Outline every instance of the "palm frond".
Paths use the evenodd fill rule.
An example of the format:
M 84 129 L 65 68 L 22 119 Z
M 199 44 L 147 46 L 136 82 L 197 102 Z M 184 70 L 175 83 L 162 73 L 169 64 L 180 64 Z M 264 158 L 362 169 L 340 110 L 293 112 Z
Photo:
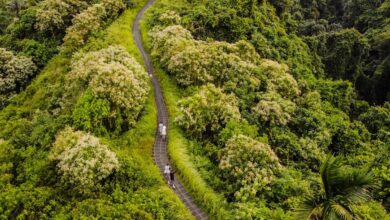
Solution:
M 350 212 L 351 211 L 347 209 L 340 204 L 336 203 L 332 203 L 331 206 L 332 209 L 341 219 L 346 220 L 353 220 L 353 214 Z
M 306 220 L 317 219 L 321 217 L 322 209 L 323 209 L 321 205 L 323 202 L 323 198 L 319 197 L 311 196 L 307 196 L 298 208 L 294 209 L 294 219 L 301 220 Z
M 337 188 L 337 194 L 342 195 L 348 200 L 350 204 L 355 204 L 362 201 L 366 201 L 371 200 L 370 189 L 374 187 L 374 179 L 371 173 L 367 171 L 354 170 L 351 172 L 344 174 L 344 180 L 340 182 L 340 184 Z
M 340 181 L 339 179 L 341 175 L 338 173 L 340 173 L 340 169 L 339 168 L 343 165 L 342 161 L 340 157 L 334 157 L 333 155 L 329 155 L 325 160 L 321 166 L 320 170 L 323 187 L 325 191 L 325 193 L 328 198 L 332 197 L 333 188 L 335 184 L 338 185 L 336 184 Z

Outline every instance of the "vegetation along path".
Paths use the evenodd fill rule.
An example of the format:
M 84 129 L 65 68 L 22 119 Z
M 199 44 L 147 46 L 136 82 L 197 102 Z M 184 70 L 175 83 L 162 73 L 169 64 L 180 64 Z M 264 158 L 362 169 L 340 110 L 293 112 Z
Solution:
M 156 0 L 150 0 L 146 5 L 137 15 L 133 28 L 133 35 L 136 43 L 141 53 L 146 67 L 149 74 L 151 75 L 154 88 L 155 100 L 158 111 L 158 124 L 162 123 L 168 127 L 168 116 L 167 109 L 164 102 L 162 91 L 157 78 L 155 75 L 151 61 L 149 56 L 146 52 L 142 44 L 141 31 L 140 33 L 139 23 L 144 13 Z M 175 180 L 175 187 L 174 191 L 197 219 L 208 219 L 207 215 L 198 207 L 180 182 L 179 180 Z M 161 138 L 157 128 L 153 155 L 156 163 L 162 174 L 165 164 L 170 163 L 168 158 L 167 147 L 167 142 Z

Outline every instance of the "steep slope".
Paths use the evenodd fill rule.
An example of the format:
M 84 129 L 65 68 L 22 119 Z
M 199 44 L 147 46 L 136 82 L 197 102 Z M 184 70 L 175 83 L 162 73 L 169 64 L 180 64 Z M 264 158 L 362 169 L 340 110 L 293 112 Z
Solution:
M 81 48 L 77 56 L 72 57 L 62 53 L 54 57 L 32 83 L 23 92 L 13 99 L 11 104 L 0 112 L 0 152 L 0 211 L 1 218 L 27 218 L 50 219 L 92 218 L 151 219 L 161 218 L 170 219 L 192 219 L 191 214 L 170 189 L 165 185 L 157 167 L 153 163 L 152 153 L 156 123 L 156 108 L 153 101 L 153 93 L 149 93 L 141 114 L 137 117 L 135 125 L 122 127 L 124 132 L 113 132 L 109 128 L 102 133 L 94 127 L 90 130 L 82 123 L 80 128 L 89 131 L 88 135 L 81 131 L 68 134 L 67 126 L 75 126 L 75 110 L 88 92 L 83 90 L 69 90 L 66 86 L 70 77 L 70 71 L 75 71 L 74 65 L 91 52 L 102 52 L 111 46 L 122 46 L 128 54 L 142 64 L 142 59 L 132 38 L 131 27 L 137 13 L 147 1 L 137 1 L 134 7 L 126 11 L 111 25 L 88 40 L 86 46 Z M 106 172 L 97 162 L 96 166 L 102 171 L 102 175 L 98 174 L 95 185 L 91 186 L 76 176 L 76 172 L 70 173 L 64 168 L 68 161 L 62 156 L 56 156 L 59 151 L 75 156 L 84 154 L 85 145 L 81 142 L 66 151 L 61 150 L 66 146 L 63 137 L 74 137 L 80 140 L 78 136 L 85 138 L 96 148 L 90 156 L 102 151 L 106 155 L 115 154 L 120 166 L 115 165 L 115 159 L 111 160 L 115 170 L 107 176 Z M 70 180 L 83 184 L 74 185 Z M 97 159 L 92 157 L 91 163 Z M 87 86 L 93 91 L 92 85 Z M 96 144 L 97 139 L 101 144 Z

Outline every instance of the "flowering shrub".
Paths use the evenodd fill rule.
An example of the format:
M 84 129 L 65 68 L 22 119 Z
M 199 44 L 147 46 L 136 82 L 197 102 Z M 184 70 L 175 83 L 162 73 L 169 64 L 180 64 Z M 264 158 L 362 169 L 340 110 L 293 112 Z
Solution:
M 281 168 L 277 157 L 268 144 L 262 143 L 246 136 L 242 135 L 236 135 L 227 141 L 226 146 L 222 151 L 222 156 L 219 163 L 219 167 L 223 172 L 228 181 L 232 183 L 235 187 L 233 191 L 236 200 L 244 202 L 251 198 L 255 197 L 257 193 L 266 190 L 270 190 L 269 185 L 272 181 L 275 173 Z
M 9 93 L 19 89 L 28 82 L 28 79 L 33 76 L 37 68 L 30 58 L 22 56 L 17 56 L 3 48 L 0 48 L 0 94 L 4 94 L 6 95 Z
M 193 38 L 190 32 L 179 25 L 172 25 L 174 26 L 169 26 L 161 30 L 157 28 L 150 34 L 153 39 L 152 46 L 152 55 L 159 57 L 161 62 L 166 66 L 169 64 L 169 60 L 176 54 L 183 50 L 189 45 L 193 45 Z
M 119 11 L 124 9 L 126 6 L 122 0 L 101 0 L 100 3 L 92 5 L 82 12 L 74 17 L 72 21 L 72 25 L 67 29 L 66 34 L 64 38 L 64 47 L 72 49 L 73 48 L 77 48 L 85 44 L 86 41 L 90 35 L 100 29 L 100 27 L 104 25 L 106 20 L 113 18 L 117 16 Z
M 176 25 L 180 24 L 182 19 L 181 19 L 180 15 L 177 14 L 177 12 L 168 10 L 168 11 L 165 12 L 161 14 L 158 18 L 158 20 L 160 24 L 165 26 L 172 25 Z
M 220 89 L 211 84 L 209 84 L 200 88 L 198 92 L 192 96 L 183 99 L 179 101 L 180 114 L 176 119 L 177 124 L 185 129 L 188 134 L 198 137 L 202 137 L 206 132 L 207 135 L 216 134 L 225 126 L 227 122 L 233 119 L 240 119 L 240 114 L 237 105 L 237 101 L 235 95 L 227 95 Z
M 85 93 L 86 96 L 90 95 L 94 98 L 82 98 L 78 106 L 81 110 L 76 108 L 75 112 L 85 112 L 86 108 L 92 101 L 96 103 L 97 99 L 108 101 L 108 105 L 104 104 L 109 110 L 106 117 L 101 118 L 102 115 L 95 114 L 103 124 L 104 121 L 109 122 L 105 124 L 107 129 L 121 131 L 123 126 L 134 125 L 139 114 L 143 107 L 147 97 L 150 87 L 148 83 L 148 76 L 143 67 L 134 60 L 123 47 L 111 47 L 94 52 L 90 52 L 86 54 L 77 54 L 71 66 L 72 70 L 68 79 L 71 86 L 80 86 L 88 89 L 90 93 Z M 76 115 L 75 121 L 79 121 L 78 126 L 89 129 L 83 125 L 83 121 L 91 119 L 90 111 L 86 112 L 89 116 L 85 118 L 85 114 L 81 115 Z M 124 121 L 121 126 L 120 121 Z M 104 101 L 99 103 L 105 103 Z
M 50 159 L 58 161 L 57 167 L 62 175 L 62 180 L 76 187 L 81 193 L 86 194 L 95 188 L 98 183 L 119 168 L 119 162 L 114 152 L 110 151 L 106 145 L 101 144 L 98 138 L 86 133 L 78 131 L 74 131 L 68 127 L 58 134 L 51 153 Z
M 37 13 L 36 14 L 37 18 L 37 22 L 35 25 L 36 28 L 41 31 L 45 31 L 49 30 L 53 33 L 58 30 L 62 30 L 69 25 L 72 18 L 81 11 L 85 9 L 93 0 L 42 0 L 38 5 Z
M 268 92 L 276 92 L 280 94 L 284 98 L 293 98 L 297 97 L 300 93 L 300 91 L 297 83 L 293 76 L 289 73 L 289 69 L 287 65 L 278 63 L 274 61 L 263 59 L 261 62 L 260 67 L 262 71 L 266 78 L 266 88 Z
M 295 103 L 285 99 L 281 98 L 279 94 L 273 92 L 269 93 L 266 93 L 261 96 L 258 104 L 252 108 L 254 115 L 258 118 L 261 123 L 267 123 L 272 126 L 277 125 L 285 125 L 292 119 L 292 115 L 295 111 L 296 107 Z
M 178 83 L 184 86 L 197 85 L 201 85 L 210 82 L 220 85 L 228 81 L 245 75 L 249 75 L 256 71 L 256 65 L 260 58 L 251 45 L 244 41 L 240 41 L 234 44 L 230 44 L 225 42 L 210 42 L 194 40 L 189 32 L 181 26 L 175 25 L 152 33 L 152 37 L 154 38 L 153 51 L 155 55 L 159 56 L 166 67 L 175 77 Z
M 201 85 L 211 81 L 217 85 L 221 85 L 226 82 L 242 76 L 243 75 L 250 75 L 255 71 L 256 67 L 252 62 L 241 57 L 240 50 L 236 44 L 231 44 L 224 42 L 207 42 L 197 41 L 193 44 L 188 46 L 183 50 L 172 57 L 169 61 L 167 68 L 175 77 L 179 84 L 186 86 L 193 85 Z M 240 42 L 237 44 L 246 44 L 248 50 L 252 49 L 251 46 L 244 42 Z

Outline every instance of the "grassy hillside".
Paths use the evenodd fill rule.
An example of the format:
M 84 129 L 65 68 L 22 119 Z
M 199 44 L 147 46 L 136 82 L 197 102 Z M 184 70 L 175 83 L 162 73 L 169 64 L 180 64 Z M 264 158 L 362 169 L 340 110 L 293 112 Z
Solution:
M 324 171 L 331 163 L 338 177 L 350 182 L 359 181 L 366 194 L 351 202 L 345 213 L 364 219 L 386 219 L 390 217 L 386 209 L 388 202 L 388 181 L 386 177 L 389 163 L 388 151 L 389 105 L 373 106 L 359 99 L 355 85 L 346 77 L 331 78 L 330 74 L 342 74 L 344 66 L 334 63 L 332 72 L 323 66 L 330 58 L 311 49 L 310 41 L 296 31 L 299 20 L 290 16 L 300 3 L 291 1 L 278 4 L 273 1 L 254 2 L 250 1 L 175 1 L 161 0 L 150 10 L 143 25 L 144 39 L 153 58 L 156 71 L 162 84 L 171 119 L 169 153 L 180 173 L 180 177 L 191 194 L 208 213 L 212 219 L 240 218 L 245 219 L 303 219 L 295 215 L 319 207 L 309 219 L 322 216 L 326 201 L 344 197 L 336 192 L 337 196 L 322 194 L 326 183 Z M 349 186 L 340 182 L 334 186 L 346 190 Z M 348 68 L 359 68 L 355 59 Z M 374 200 L 365 203 L 366 195 Z M 339 56 L 348 60 L 348 54 Z M 341 214 L 336 214 L 338 219 L 343 219 Z M 343 38 L 340 42 L 352 41 Z M 370 123 L 378 119 L 383 122 Z M 352 54 L 359 52 L 348 50 Z M 357 45 L 363 42 L 354 41 Z
M 65 86 L 70 69 L 71 57 L 61 53 L 50 60 L 44 69 L 26 89 L 13 99 L 11 104 L 0 112 L 1 161 L 0 204 L 0 218 L 12 218 L 66 219 L 95 218 L 148 219 L 192 219 L 191 214 L 169 188 L 165 184 L 157 168 L 153 163 L 152 152 L 156 122 L 156 111 L 152 92 L 148 95 L 148 99 L 136 125 L 126 132 L 120 135 L 108 134 L 100 137 L 101 141 L 109 147 L 116 155 L 120 163 L 120 168 L 101 183 L 101 188 L 91 195 L 79 195 L 70 188 L 62 183 L 55 163 L 48 159 L 48 155 L 51 149 L 57 133 L 66 126 L 72 125 L 72 112 L 78 99 L 84 91 L 77 91 L 72 99 L 64 99 L 64 94 L 68 93 Z M 122 45 L 139 63 L 143 62 L 133 41 L 131 29 L 136 14 L 147 1 L 136 1 L 135 6 L 127 10 L 106 29 L 95 34 L 80 51 L 86 52 L 98 50 L 113 45 Z

